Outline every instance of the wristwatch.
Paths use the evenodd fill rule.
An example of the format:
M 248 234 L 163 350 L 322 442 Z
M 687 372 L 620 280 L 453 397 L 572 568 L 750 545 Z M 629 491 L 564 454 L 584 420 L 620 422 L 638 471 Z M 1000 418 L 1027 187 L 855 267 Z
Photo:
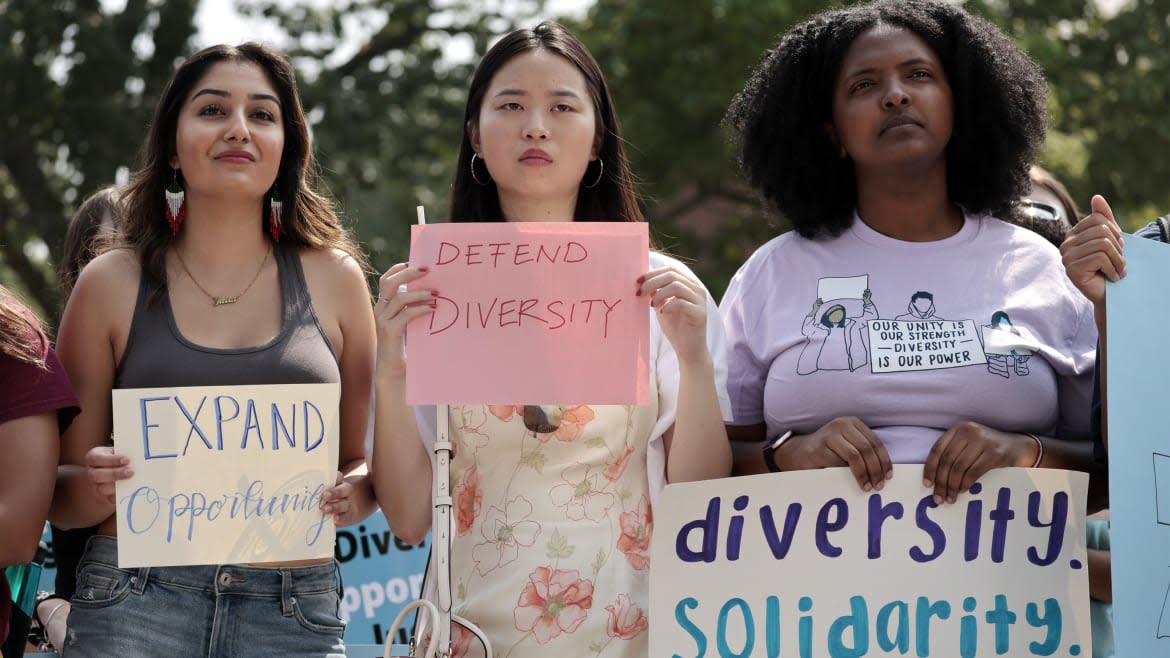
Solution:
M 782 470 L 775 461 L 775 451 L 781 444 L 792 436 L 794 432 L 790 430 L 781 435 L 773 441 L 766 442 L 762 450 L 763 461 L 767 467 L 769 472 L 776 473 Z

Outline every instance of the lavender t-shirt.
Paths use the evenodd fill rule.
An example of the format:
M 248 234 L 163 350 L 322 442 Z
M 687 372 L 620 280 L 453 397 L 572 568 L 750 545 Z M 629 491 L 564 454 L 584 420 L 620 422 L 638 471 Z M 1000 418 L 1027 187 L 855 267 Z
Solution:
M 940 435 L 960 420 L 974 421 L 999 430 L 1025 432 L 1068 439 L 1086 439 L 1096 333 L 1091 306 L 1066 279 L 1058 251 L 1037 235 L 988 216 L 967 215 L 958 234 L 933 242 L 903 242 L 878 233 L 855 216 L 852 226 L 836 239 L 807 240 L 791 232 L 769 241 L 750 257 L 733 278 L 720 306 L 729 345 L 728 386 L 734 425 L 766 424 L 768 438 L 786 432 L 811 433 L 838 416 L 856 416 L 876 433 L 896 463 L 922 463 Z

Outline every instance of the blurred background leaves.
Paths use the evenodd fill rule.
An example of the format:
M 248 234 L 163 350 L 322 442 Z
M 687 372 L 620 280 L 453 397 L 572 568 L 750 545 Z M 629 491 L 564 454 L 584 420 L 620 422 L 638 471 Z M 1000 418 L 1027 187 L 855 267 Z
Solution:
M 539 18 L 558 18 L 541 2 L 481 2 L 474 0 L 254 0 L 236 3 L 247 20 L 273 28 L 297 69 L 324 181 L 379 270 L 406 258 L 414 205 L 425 205 L 432 221 L 443 218 L 460 134 L 466 85 L 477 56 L 514 25 L 532 26 Z M 177 63 L 196 50 L 196 0 L 51 0 L 0 0 L 0 280 L 45 311 L 59 305 L 54 271 L 68 217 L 84 197 L 99 188 L 126 179 L 158 95 Z M 720 122 L 728 103 L 762 55 L 791 24 L 835 4 L 816 0 L 598 0 L 564 21 L 593 51 L 610 81 L 657 245 L 691 263 L 718 299 L 735 269 L 757 245 L 787 228 L 782 218 L 765 216 L 737 170 L 730 136 Z M 1170 0 L 971 0 L 965 5 L 1002 26 L 1044 67 L 1050 79 L 1051 132 L 1041 162 L 1067 184 L 1082 208 L 1094 193 L 1106 194 L 1123 224 L 1131 230 L 1170 210 Z

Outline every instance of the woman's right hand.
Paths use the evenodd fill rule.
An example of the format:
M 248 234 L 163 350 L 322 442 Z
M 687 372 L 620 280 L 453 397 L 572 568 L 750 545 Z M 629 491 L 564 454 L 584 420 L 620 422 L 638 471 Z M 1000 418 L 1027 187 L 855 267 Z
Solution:
M 379 294 L 374 309 L 378 338 L 377 356 L 380 369 L 388 368 L 398 373 L 405 373 L 405 348 L 403 339 L 408 322 L 434 311 L 438 292 L 431 290 L 406 291 L 405 285 L 424 276 L 429 269 L 425 267 L 412 268 L 406 263 L 399 263 L 390 268 L 379 278 Z
M 99 499 L 110 504 L 116 504 L 116 482 L 130 478 L 134 475 L 128 456 L 114 453 L 114 447 L 104 446 L 99 446 L 90 449 L 85 456 L 86 471 Z
M 853 473 L 862 491 L 881 490 L 886 480 L 892 477 L 892 464 L 887 451 L 882 443 L 865 424 L 855 417 L 837 417 L 824 425 L 811 435 L 792 435 L 775 450 L 775 460 L 782 471 L 848 466 Z
M 1091 200 L 1092 213 L 1073 226 L 1060 248 L 1067 277 L 1099 310 L 1103 308 L 1105 297 L 1105 280 L 1116 281 L 1125 276 L 1125 261 L 1122 251 L 1124 243 L 1121 230 L 1114 218 L 1111 208 L 1103 197 L 1096 195 Z

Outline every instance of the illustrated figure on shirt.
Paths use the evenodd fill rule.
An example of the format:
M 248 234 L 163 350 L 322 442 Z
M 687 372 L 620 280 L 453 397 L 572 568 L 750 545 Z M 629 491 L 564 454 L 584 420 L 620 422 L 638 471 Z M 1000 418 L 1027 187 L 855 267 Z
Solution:
M 935 308 L 933 294 L 926 291 L 918 291 L 913 294 L 907 307 L 907 313 L 895 317 L 894 319 L 898 321 L 933 320 L 941 319 L 935 315 L 936 310 Z
M 999 310 L 992 314 L 989 325 L 983 325 L 985 351 L 987 358 L 988 371 L 1008 379 L 1013 371 L 1018 376 L 1025 376 L 1029 373 L 1028 362 L 1033 350 L 1021 345 L 1023 334 L 1012 323 L 1006 312 Z
M 802 332 L 807 339 L 798 361 L 798 374 L 805 375 L 820 370 L 845 370 L 854 371 L 868 363 L 868 348 L 866 334 L 866 322 L 870 319 L 878 319 L 878 313 L 872 301 L 871 291 L 867 289 L 863 292 L 861 316 L 849 316 L 845 303 L 832 303 L 818 316 L 820 309 L 826 305 L 819 297 L 803 321 Z

